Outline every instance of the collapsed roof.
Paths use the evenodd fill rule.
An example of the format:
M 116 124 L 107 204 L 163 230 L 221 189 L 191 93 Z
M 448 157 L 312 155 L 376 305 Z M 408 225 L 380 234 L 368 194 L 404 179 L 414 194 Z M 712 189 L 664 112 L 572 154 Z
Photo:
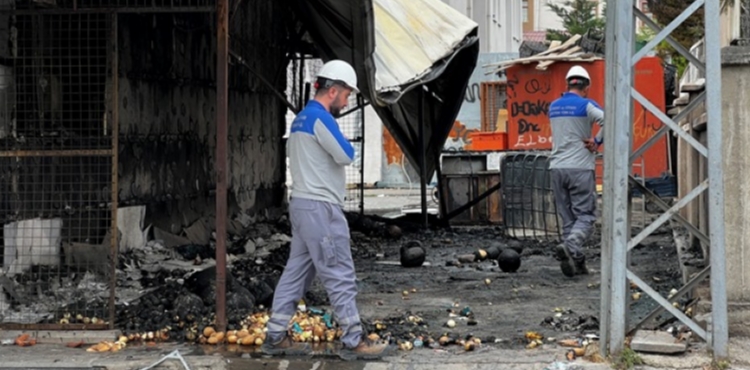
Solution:
M 438 155 L 441 151 L 460 109 L 469 79 L 476 66 L 479 50 L 476 23 L 440 0 L 292 0 L 293 7 L 313 40 L 323 60 L 341 59 L 353 64 L 359 77 L 359 89 L 371 104 L 410 162 L 417 167 L 420 156 L 419 133 L 420 115 L 418 111 L 420 100 L 424 94 L 424 115 L 425 165 L 428 179 L 435 170 Z

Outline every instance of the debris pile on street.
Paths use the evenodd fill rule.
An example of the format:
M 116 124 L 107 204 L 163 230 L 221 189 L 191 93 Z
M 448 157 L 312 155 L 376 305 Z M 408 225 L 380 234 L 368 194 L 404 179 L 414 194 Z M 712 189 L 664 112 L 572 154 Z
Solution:
M 599 328 L 598 318 L 592 315 L 578 315 L 573 310 L 569 309 L 555 308 L 555 314 L 552 316 L 547 316 L 541 324 L 544 327 L 549 327 L 558 332 L 567 332 L 594 333 L 598 332 Z
M 117 352 L 127 347 L 128 338 L 124 336 L 120 336 L 117 341 L 112 342 L 106 341 L 101 342 L 97 344 L 93 345 L 86 349 L 87 352 Z
M 552 242 L 511 240 L 504 237 L 502 228 L 479 228 L 423 230 L 406 223 L 390 223 L 383 219 L 349 215 L 352 253 L 357 265 L 358 299 L 364 329 L 370 339 L 395 344 L 402 351 L 429 349 L 472 351 L 488 345 L 519 349 L 553 346 L 567 359 L 586 357 L 599 330 L 595 289 L 598 276 L 588 276 L 575 280 L 561 280 Z M 115 327 L 123 333 L 121 337 L 95 344 L 69 343 L 72 348 L 82 347 L 91 352 L 112 352 L 121 350 L 132 343 L 153 345 L 162 342 L 179 342 L 210 345 L 234 345 L 251 349 L 266 341 L 266 328 L 274 292 L 290 252 L 291 231 L 287 217 L 279 216 L 274 219 L 232 224 L 229 230 L 226 281 L 227 329 L 220 333 L 215 321 L 216 297 L 215 237 L 207 227 L 210 222 L 197 223 L 186 235 L 173 235 L 157 229 L 153 238 L 142 246 L 120 253 L 116 272 L 117 290 Z M 44 282 L 42 268 L 34 268 L 13 278 L 14 293 L 31 295 L 33 289 L 49 295 L 49 289 L 78 284 L 66 314 L 54 322 L 60 324 L 107 324 L 107 287 L 102 275 L 92 271 L 79 276 L 62 276 L 62 282 Z M 325 289 L 316 281 L 303 298 L 289 329 L 290 338 L 298 342 L 325 343 L 338 340 L 342 334 L 333 316 Z M 642 265 L 666 295 L 680 277 L 659 266 Z M 655 255 L 674 253 L 672 248 L 635 248 L 634 261 L 652 261 Z M 599 251 L 597 241 L 591 241 L 586 248 L 587 259 L 597 262 Z M 639 298 L 632 306 L 638 313 L 651 310 L 650 300 Z M 72 308 L 85 303 L 90 314 L 78 315 Z M 25 305 L 16 304 L 15 308 L 30 307 L 38 300 L 28 299 Z M 586 301 L 565 299 L 570 296 L 587 296 Z

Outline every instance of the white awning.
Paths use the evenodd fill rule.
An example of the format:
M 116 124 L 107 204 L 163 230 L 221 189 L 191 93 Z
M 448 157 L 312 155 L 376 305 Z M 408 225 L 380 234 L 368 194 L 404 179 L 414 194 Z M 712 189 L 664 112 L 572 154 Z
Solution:
M 375 28 L 375 49 L 374 56 L 375 66 L 376 92 L 401 91 L 402 86 L 418 80 L 429 73 L 437 62 L 453 54 L 455 50 L 478 25 L 472 20 L 450 6 L 439 0 L 373 0 Z

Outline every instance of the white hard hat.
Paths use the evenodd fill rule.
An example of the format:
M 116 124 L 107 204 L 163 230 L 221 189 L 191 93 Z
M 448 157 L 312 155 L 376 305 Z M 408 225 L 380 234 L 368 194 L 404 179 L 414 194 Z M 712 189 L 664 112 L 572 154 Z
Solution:
M 331 60 L 322 67 L 317 76 L 319 78 L 324 78 L 329 80 L 338 81 L 343 83 L 350 88 L 352 88 L 355 93 L 359 93 L 357 86 L 357 76 L 353 67 L 347 62 L 340 60 Z
M 566 80 L 571 80 L 569 79 L 577 77 L 579 78 L 583 78 L 589 81 L 591 81 L 590 77 L 587 71 L 582 67 L 578 65 L 574 65 L 576 66 L 571 67 L 566 76 Z

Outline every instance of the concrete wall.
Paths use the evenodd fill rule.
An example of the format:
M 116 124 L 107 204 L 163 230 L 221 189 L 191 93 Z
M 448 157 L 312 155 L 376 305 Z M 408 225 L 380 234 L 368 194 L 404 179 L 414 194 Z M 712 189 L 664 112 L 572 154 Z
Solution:
M 120 118 L 120 148 L 119 152 L 120 200 L 124 203 L 150 204 L 146 219 L 167 230 L 177 231 L 202 216 L 213 212 L 213 192 L 215 181 L 216 59 L 214 15 L 187 15 L 125 15 L 120 18 L 119 42 L 120 54 L 120 84 L 118 101 Z M 230 209 L 236 211 L 240 209 L 253 213 L 268 207 L 280 205 L 283 199 L 284 153 L 281 141 L 284 130 L 284 106 L 271 94 L 269 89 L 236 63 L 230 70 L 229 125 Z M 275 76 L 284 69 L 284 37 L 281 6 L 276 0 L 244 2 L 232 23 L 231 32 L 249 43 L 250 53 L 242 55 L 252 67 L 265 76 Z M 285 80 L 279 79 L 278 89 L 284 90 Z
M 535 1 L 535 4 L 533 12 L 535 30 L 540 31 L 551 29 L 559 30 L 563 29 L 562 20 L 553 12 L 547 6 L 548 3 L 556 3 L 558 4 L 563 2 L 563 0 L 528 0 L 531 1 Z
M 749 63 L 737 65 L 725 65 L 722 70 L 723 114 L 725 125 L 723 139 L 725 210 L 725 239 L 727 254 L 727 288 L 729 301 L 750 302 L 750 190 L 747 186 L 750 181 L 750 156 L 745 155 L 747 143 L 750 142 L 750 48 L 729 47 L 724 50 L 732 49 L 736 53 L 743 53 Z

